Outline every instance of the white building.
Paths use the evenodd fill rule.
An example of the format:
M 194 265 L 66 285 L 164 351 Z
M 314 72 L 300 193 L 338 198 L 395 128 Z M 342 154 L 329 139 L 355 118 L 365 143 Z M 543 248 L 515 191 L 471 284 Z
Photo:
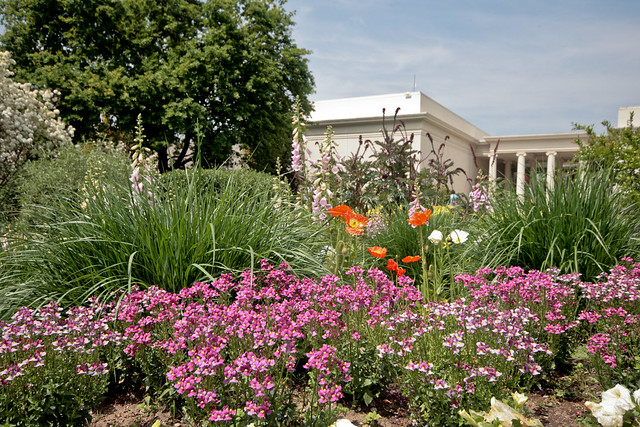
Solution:
M 640 106 L 632 106 L 630 107 L 623 107 L 619 108 L 618 113 L 618 122 L 617 127 L 622 128 L 632 126 L 637 127 L 640 123 Z M 633 115 L 633 121 L 632 118 L 632 113 Z
M 407 135 L 414 134 L 413 148 L 421 152 L 424 159 L 431 151 L 431 144 L 426 133 L 432 136 L 436 150 L 449 137 L 445 145 L 445 158 L 451 158 L 455 166 L 465 170 L 469 178 L 475 179 L 479 168 L 492 179 L 503 177 L 508 184 L 514 181 L 519 192 L 523 192 L 526 173 L 532 168 L 536 170 L 556 171 L 578 151 L 577 139 L 587 139 L 583 131 L 548 134 L 492 136 L 441 105 L 421 92 L 408 92 L 395 94 L 317 101 L 307 128 L 308 147 L 314 149 L 315 143 L 323 140 L 328 126 L 332 126 L 340 155 L 347 155 L 357 149 L 360 136 L 365 140 L 382 140 L 382 110 L 386 110 L 386 129 L 392 131 L 394 112 L 399 108 L 398 119 L 405 123 Z M 454 182 L 454 190 L 468 193 L 471 185 L 464 176 L 459 176 Z

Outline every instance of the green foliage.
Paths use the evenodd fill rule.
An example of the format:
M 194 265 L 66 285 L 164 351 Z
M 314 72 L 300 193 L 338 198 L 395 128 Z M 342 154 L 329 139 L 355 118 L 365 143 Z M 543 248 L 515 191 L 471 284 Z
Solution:
M 623 256 L 636 256 L 640 251 L 640 240 L 637 235 L 640 228 L 640 211 L 634 206 L 628 206 L 624 193 L 617 189 L 615 175 L 604 170 L 579 172 L 574 177 L 563 177 L 556 182 L 555 191 L 546 192 L 544 180 L 538 180 L 527 187 L 522 203 L 514 193 L 494 194 L 490 200 L 493 211 L 478 218 L 475 231 L 478 237 L 465 254 L 473 260 L 477 268 L 492 268 L 503 265 L 520 266 L 526 269 L 543 270 L 550 267 L 557 267 L 566 272 L 579 272 L 586 281 L 593 280 L 600 273 L 612 266 Z
M 397 367 L 392 365 L 388 359 L 380 358 L 376 349 L 377 341 L 359 337 L 358 340 L 349 340 L 348 344 L 342 346 L 340 355 L 344 360 L 348 360 L 350 364 L 350 374 L 352 378 L 344 387 L 345 392 L 353 397 L 354 402 L 364 407 L 370 407 L 373 400 L 379 398 L 381 391 L 388 387 L 389 382 L 397 378 L 399 374 Z
M 61 116 L 76 128 L 76 139 L 93 139 L 98 135 L 116 136 L 129 142 L 133 139 L 137 115 L 141 113 L 148 143 L 158 154 L 160 171 L 183 167 L 192 159 L 191 154 L 200 152 L 204 165 L 221 164 L 231 153 L 232 144 L 242 144 L 250 153 L 249 163 L 256 168 L 272 171 L 277 157 L 286 158 L 290 149 L 291 109 L 296 95 L 300 96 L 302 109 L 309 113 L 310 105 L 306 98 L 312 92 L 313 80 L 304 57 L 309 51 L 298 48 L 291 38 L 292 15 L 285 11 L 280 0 L 174 0 L 163 2 L 147 0 L 65 0 L 53 2 L 46 0 L 1 0 L 0 19 L 6 30 L 0 38 L 1 45 L 13 54 L 17 62 L 16 78 L 47 88 L 56 88 L 62 93 L 60 107 Z M 195 147 L 197 132 L 203 135 L 202 144 Z
M 615 181 L 630 203 L 640 204 L 640 155 L 640 128 L 630 125 L 625 128 L 615 128 L 607 121 L 602 123 L 606 128 L 606 133 L 599 135 L 595 133 L 592 126 L 577 126 L 577 129 L 585 130 L 589 137 L 587 142 L 578 141 L 580 149 L 577 155 L 577 159 L 586 163 L 593 167 L 605 170 L 611 170 Z
M 37 227 L 8 237 L 8 250 L 0 251 L 0 262 L 3 266 L 0 278 L 0 294 L 4 299 L 3 310 L 5 314 L 22 305 L 36 306 L 52 299 L 68 304 L 81 303 L 91 295 L 102 294 L 111 295 L 116 291 L 136 283 L 142 286 L 156 285 L 172 291 L 178 290 L 194 282 L 217 276 L 222 273 L 250 268 L 262 258 L 274 261 L 286 260 L 299 273 L 318 274 L 325 271 L 316 256 L 325 244 L 319 228 L 306 215 L 295 211 L 285 202 L 276 210 L 268 191 L 248 185 L 250 179 L 231 173 L 219 188 L 206 189 L 208 175 L 202 175 L 197 171 L 187 176 L 176 174 L 160 181 L 144 183 L 145 189 L 139 194 L 119 182 L 103 182 L 88 189 L 88 196 L 80 206 L 76 198 L 56 208 L 36 208 L 28 214 Z
M 81 425 L 87 422 L 90 418 L 90 410 L 95 409 L 106 394 L 108 382 L 108 377 L 93 378 L 87 375 L 80 376 L 75 371 L 77 358 L 70 358 L 51 364 L 47 370 L 36 374 L 28 371 L 26 375 L 14 381 L 9 386 L 3 385 L 0 394 L 0 420 L 10 425 L 21 426 L 46 425 L 58 426 Z M 29 384 L 37 384 L 37 387 L 30 387 Z
M 331 199 L 338 204 L 346 204 L 359 212 L 367 212 L 382 206 L 390 213 L 395 205 L 408 206 L 418 193 L 424 194 L 429 202 L 436 204 L 448 201 L 452 190 L 453 177 L 466 172 L 460 168 L 455 168 L 452 160 L 444 157 L 444 148 L 448 137 L 436 150 L 431 134 L 426 134 L 431 143 L 431 151 L 424 156 L 414 148 L 414 135 L 407 133 L 404 123 L 397 119 L 399 108 L 395 112 L 390 130 L 388 129 L 384 109 L 382 123 L 382 140 L 371 141 L 360 138 L 357 150 L 340 159 L 329 149 L 323 149 L 328 146 L 327 141 L 331 141 L 332 133 L 330 128 L 327 132 L 327 137 L 320 147 L 320 155 L 328 160 L 323 164 L 314 166 L 324 174 L 321 181 L 317 181 L 318 174 L 307 179 L 305 191 L 309 194 L 318 195 L 321 184 L 326 184 L 334 194 Z
M 223 192 L 231 179 L 238 188 L 250 188 L 255 192 L 269 197 L 274 195 L 273 184 L 274 176 L 269 174 L 248 169 L 235 170 L 219 169 L 204 169 L 198 171 L 198 184 L 200 191 L 214 193 L 219 192 Z M 177 185 L 178 187 L 189 188 L 189 181 L 193 179 L 193 172 L 188 170 L 178 170 L 159 175 L 160 182 L 166 185 Z
M 338 188 L 340 200 L 358 212 L 366 212 L 379 206 L 379 199 L 374 190 L 375 173 L 371 167 L 370 162 L 366 159 L 367 153 L 371 147 L 371 143 L 368 139 L 365 143 L 360 136 L 358 149 L 342 159 L 342 165 L 344 169 L 340 174 L 341 181 Z
M 75 197 L 80 203 L 86 190 L 86 185 L 91 186 L 98 182 L 120 182 L 125 186 L 130 169 L 128 157 L 123 153 L 109 147 L 103 147 L 98 144 L 84 144 L 76 146 L 65 147 L 56 158 L 39 160 L 26 165 L 17 179 L 17 203 L 19 211 L 17 227 L 32 223 L 31 216 L 35 209 L 43 208 L 56 211 L 60 202 Z

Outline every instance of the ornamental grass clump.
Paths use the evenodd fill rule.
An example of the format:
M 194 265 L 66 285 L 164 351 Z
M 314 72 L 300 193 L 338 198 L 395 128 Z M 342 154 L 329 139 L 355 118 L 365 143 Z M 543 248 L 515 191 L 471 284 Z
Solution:
M 37 225 L 21 234 L 5 236 L 10 251 L 0 251 L 0 297 L 3 301 L 0 314 L 6 318 L 20 306 L 36 307 L 54 299 L 64 306 L 83 303 L 92 295 L 110 297 L 120 289 L 130 289 L 133 284 L 145 287 L 156 285 L 175 292 L 195 282 L 214 278 L 225 272 L 239 272 L 256 265 L 259 259 L 264 258 L 279 262 L 285 259 L 296 271 L 318 277 L 327 271 L 316 255 L 326 244 L 320 226 L 313 223 L 309 215 L 295 210 L 285 200 L 276 212 L 273 207 L 272 196 L 267 190 L 239 184 L 238 175 L 231 174 L 218 186 L 204 187 L 204 178 L 199 169 L 184 176 L 174 175 L 162 180 L 144 181 L 145 191 L 139 194 L 124 182 L 99 183 L 86 191 L 91 195 L 81 205 L 74 199 L 56 209 L 35 209 L 31 218 Z
M 624 256 L 636 256 L 640 254 L 640 209 L 635 205 L 629 205 L 625 194 L 619 189 L 610 172 L 585 170 L 556 180 L 554 190 L 547 191 L 544 179 L 537 179 L 527 186 L 522 200 L 512 192 L 492 195 L 490 201 L 492 209 L 479 216 L 472 231 L 476 236 L 463 255 L 475 263 L 476 268 L 495 268 L 502 265 L 520 266 L 526 270 L 542 270 L 555 266 L 565 273 L 581 273 L 583 281 L 593 281 L 601 273 L 606 271 Z

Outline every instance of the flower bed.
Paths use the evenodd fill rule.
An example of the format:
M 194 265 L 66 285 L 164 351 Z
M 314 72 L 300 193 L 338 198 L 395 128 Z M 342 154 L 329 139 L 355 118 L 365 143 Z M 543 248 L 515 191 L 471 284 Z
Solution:
M 578 345 L 586 343 L 603 381 L 633 382 L 638 350 L 638 288 L 640 284 L 640 265 L 627 258 L 594 284 L 580 282 L 578 275 L 561 275 L 558 271 L 526 272 L 519 268 L 500 268 L 457 277 L 470 296 L 455 301 L 423 304 L 421 293 L 405 275 L 392 280 L 379 269 L 350 268 L 344 279 L 331 275 L 315 280 L 295 276 L 284 263 L 276 268 L 263 261 L 259 271 L 246 271 L 236 278 L 226 275 L 211 283 L 197 283 L 174 294 L 154 287 L 122 295 L 119 301 L 105 304 L 93 299 L 89 307 L 74 307 L 64 312 L 53 304 L 38 310 L 22 309 L 2 325 L 0 414 L 3 420 L 19 424 L 39 423 L 57 416 L 56 423 L 72 423 L 87 417 L 88 411 L 105 394 L 112 375 L 126 368 L 139 373 L 150 392 L 181 410 L 181 416 L 194 423 L 221 422 L 230 425 L 330 425 L 337 417 L 338 402 L 347 394 L 366 405 L 390 381 L 396 382 L 410 401 L 414 416 L 431 425 L 456 425 L 460 408 L 485 410 L 492 397 L 505 397 L 512 391 L 529 389 L 540 373 L 555 368 Z

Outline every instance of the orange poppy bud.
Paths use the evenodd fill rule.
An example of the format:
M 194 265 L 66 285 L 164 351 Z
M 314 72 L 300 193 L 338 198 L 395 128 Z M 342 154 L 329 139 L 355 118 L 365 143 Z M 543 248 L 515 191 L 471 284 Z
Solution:
M 384 258 L 386 255 L 387 249 L 382 247 L 376 246 L 372 246 L 374 247 L 369 247 L 367 248 L 371 255 L 378 258 Z
M 406 270 L 401 268 L 398 268 L 396 271 L 398 277 L 400 277 L 406 273 Z
M 402 261 L 405 263 L 409 263 L 418 261 L 422 258 L 419 256 L 407 256 L 402 259 Z
M 392 259 L 389 259 L 386 268 L 390 271 L 392 271 L 397 272 L 398 268 L 398 264 Z

